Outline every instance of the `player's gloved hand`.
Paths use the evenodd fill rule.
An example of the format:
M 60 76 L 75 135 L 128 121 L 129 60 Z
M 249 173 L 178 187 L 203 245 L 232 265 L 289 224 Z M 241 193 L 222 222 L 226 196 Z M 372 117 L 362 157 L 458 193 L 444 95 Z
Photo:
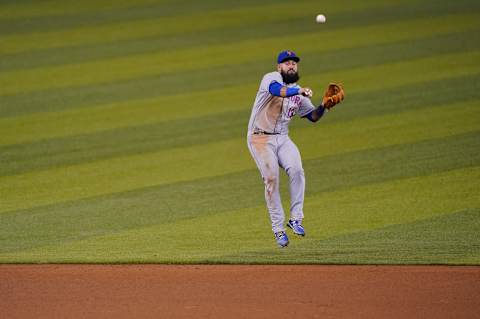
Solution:
M 325 92 L 323 97 L 322 104 L 324 108 L 328 110 L 332 108 L 343 100 L 345 96 L 344 90 L 342 84 L 330 83 Z
M 313 91 L 309 88 L 300 88 L 299 93 L 300 94 L 307 97 L 311 98 L 313 95 Z

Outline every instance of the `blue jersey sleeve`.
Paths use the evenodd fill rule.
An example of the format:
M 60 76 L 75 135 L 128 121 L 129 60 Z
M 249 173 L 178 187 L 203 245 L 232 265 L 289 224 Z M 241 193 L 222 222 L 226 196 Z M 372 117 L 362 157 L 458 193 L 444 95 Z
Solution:
M 301 117 L 306 118 L 312 122 L 316 122 L 323 116 L 325 112 L 325 108 L 321 104 L 318 108 L 314 109 L 307 114 Z M 318 117 L 315 121 L 312 116 L 313 112 L 317 112 L 317 117 Z
M 273 81 L 269 86 L 269 91 L 271 95 L 282 97 L 288 97 L 292 96 L 297 95 L 299 91 L 299 87 L 293 87 L 289 88 L 289 87 L 283 85 L 276 81 Z

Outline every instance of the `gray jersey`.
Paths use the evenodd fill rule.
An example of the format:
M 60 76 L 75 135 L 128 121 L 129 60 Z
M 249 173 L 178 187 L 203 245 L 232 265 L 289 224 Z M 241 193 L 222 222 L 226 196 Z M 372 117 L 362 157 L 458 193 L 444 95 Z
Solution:
M 316 108 L 309 98 L 301 95 L 297 95 L 289 97 L 280 97 L 272 95 L 269 91 L 270 84 L 275 81 L 284 85 L 282 77 L 280 73 L 276 72 L 267 73 L 263 78 L 256 96 L 251 115 L 248 127 L 248 136 L 258 131 L 271 133 L 288 134 L 288 125 L 292 117 L 296 114 L 300 116 L 305 116 Z M 292 84 L 288 87 L 295 87 L 297 84 Z

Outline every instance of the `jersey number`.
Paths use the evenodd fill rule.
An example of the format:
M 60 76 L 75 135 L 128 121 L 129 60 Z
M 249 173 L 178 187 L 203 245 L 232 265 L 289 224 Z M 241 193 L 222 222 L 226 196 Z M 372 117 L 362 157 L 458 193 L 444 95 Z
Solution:
M 289 107 L 287 114 L 288 117 L 291 118 L 296 114 L 296 108 L 294 107 L 290 108 Z
M 300 102 L 300 97 L 298 96 L 293 96 L 288 99 L 296 106 L 294 106 L 289 108 L 287 114 L 288 118 L 292 118 L 296 113 L 298 108 L 298 106 Z

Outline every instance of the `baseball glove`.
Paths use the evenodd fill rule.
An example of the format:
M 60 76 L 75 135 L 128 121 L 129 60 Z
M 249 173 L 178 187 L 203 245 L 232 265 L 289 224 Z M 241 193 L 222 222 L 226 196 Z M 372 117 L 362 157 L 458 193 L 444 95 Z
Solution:
M 330 83 L 327 89 L 324 94 L 322 102 L 323 107 L 328 110 L 332 108 L 343 100 L 345 96 L 344 90 L 342 84 Z

